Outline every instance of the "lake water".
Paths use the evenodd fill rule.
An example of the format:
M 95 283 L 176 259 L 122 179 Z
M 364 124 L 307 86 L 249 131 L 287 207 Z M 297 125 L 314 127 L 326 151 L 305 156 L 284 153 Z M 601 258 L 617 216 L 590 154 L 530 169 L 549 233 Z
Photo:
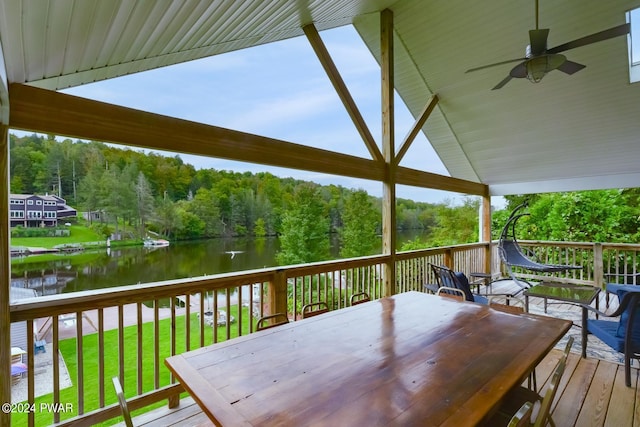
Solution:
M 41 295 L 48 295 L 176 279 L 277 266 L 276 255 L 279 249 L 279 240 L 275 238 L 250 239 L 246 238 L 233 238 L 173 243 L 168 247 L 148 248 L 138 246 L 107 250 L 87 251 L 75 255 L 61 256 L 59 260 L 49 262 L 24 264 L 18 261 L 12 264 L 12 286 L 33 288 Z M 405 241 L 416 238 L 417 233 L 402 233 L 398 236 L 399 246 Z M 338 258 L 339 249 L 338 242 L 334 240 L 331 245 L 332 257 Z

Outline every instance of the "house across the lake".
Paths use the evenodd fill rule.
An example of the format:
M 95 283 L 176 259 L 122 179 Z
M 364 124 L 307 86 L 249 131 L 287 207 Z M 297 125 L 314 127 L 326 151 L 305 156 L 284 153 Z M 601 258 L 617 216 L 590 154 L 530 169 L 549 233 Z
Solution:
M 50 195 L 10 194 L 10 227 L 18 226 L 31 227 L 57 226 L 59 222 L 72 217 L 76 217 L 78 211 L 66 204 L 66 200 L 57 196 Z

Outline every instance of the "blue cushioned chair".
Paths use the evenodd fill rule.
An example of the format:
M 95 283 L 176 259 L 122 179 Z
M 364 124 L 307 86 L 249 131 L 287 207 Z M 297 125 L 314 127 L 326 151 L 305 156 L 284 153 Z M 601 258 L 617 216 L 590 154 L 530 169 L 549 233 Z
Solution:
M 586 357 L 586 350 L 589 333 L 593 334 L 614 350 L 624 354 L 625 360 L 625 379 L 627 387 L 631 385 L 630 367 L 632 358 L 640 359 L 640 287 L 633 285 L 615 285 L 607 288 L 608 292 L 616 293 L 620 304 L 615 312 L 608 314 L 599 311 L 588 305 L 583 305 L 582 353 L 582 357 Z M 619 317 L 619 321 L 589 319 L 587 315 L 589 310 L 603 317 Z
M 431 264 L 432 271 L 433 271 L 438 283 L 438 287 L 454 288 L 459 289 L 465 294 L 465 300 L 482 304 L 488 304 L 488 299 L 482 296 L 478 295 L 472 293 L 468 279 L 464 273 L 460 272 L 455 272 L 448 268 L 443 266 L 439 266 Z

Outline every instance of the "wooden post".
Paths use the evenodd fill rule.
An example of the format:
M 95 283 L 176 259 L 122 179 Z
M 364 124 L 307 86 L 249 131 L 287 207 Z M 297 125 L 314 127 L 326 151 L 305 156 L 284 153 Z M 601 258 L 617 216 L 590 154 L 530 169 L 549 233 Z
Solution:
M 454 264 L 454 262 L 453 249 L 450 248 L 445 251 L 444 255 L 443 260 L 444 265 L 448 268 L 453 270 L 457 267 Z
M 492 256 L 491 222 L 491 196 L 490 198 L 488 187 L 487 187 L 482 199 L 481 214 L 481 242 L 487 242 L 487 246 L 485 246 L 484 261 L 484 272 L 487 272 L 493 275 L 491 258 Z
M 603 250 L 602 243 L 595 242 L 593 249 L 594 257 L 593 274 L 594 286 L 603 289 L 604 285 L 604 271 Z
M 281 269 L 276 271 L 272 280 L 269 284 L 268 300 L 269 304 L 269 312 L 265 314 L 273 314 L 281 312 L 286 314 L 288 310 L 287 303 L 287 283 L 285 271 Z
M 385 163 L 385 175 L 383 183 L 382 225 L 383 243 L 383 254 L 389 255 L 385 265 L 384 284 L 383 292 L 385 296 L 393 295 L 396 290 L 395 282 L 396 274 L 396 187 L 396 167 L 394 159 L 395 153 L 394 130 L 394 66 L 393 37 L 393 12 L 385 8 L 381 13 L 381 65 L 382 117 L 382 150 Z
M 10 294 L 9 290 L 10 282 L 10 221 L 8 208 L 9 204 L 9 159 L 8 126 L 0 124 L 0 179 L 5 184 L 0 186 L 0 203 L 4 204 L 0 212 L 0 295 L 0 375 L 4 380 L 0 382 L 0 404 L 11 403 L 11 370 L 10 311 Z M 11 414 L 0 410 L 0 426 L 11 426 Z

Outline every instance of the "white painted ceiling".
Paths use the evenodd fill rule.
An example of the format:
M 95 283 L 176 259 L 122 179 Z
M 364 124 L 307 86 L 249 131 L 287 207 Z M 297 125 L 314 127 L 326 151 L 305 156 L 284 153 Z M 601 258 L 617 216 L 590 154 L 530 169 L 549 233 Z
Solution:
M 379 11 L 387 7 L 393 11 L 395 31 L 395 73 L 397 90 L 415 116 L 421 111 L 431 94 L 438 94 L 440 102 L 423 129 L 452 176 L 488 184 L 493 195 L 505 194 L 640 186 L 640 85 L 629 83 L 627 37 L 620 37 L 565 52 L 568 59 L 588 66 L 571 77 L 555 70 L 536 85 L 524 79 L 512 79 L 503 89 L 491 91 L 517 62 L 466 74 L 466 69 L 523 56 L 528 40 L 528 30 L 535 27 L 534 0 L 490 0 L 473 2 L 460 0 L 286 0 L 257 1 L 81 0 L 0 0 L 0 106 L 5 117 L 8 110 L 7 84 L 24 83 L 50 89 L 60 89 L 303 35 L 301 27 L 313 21 L 319 30 L 353 24 L 374 55 L 379 58 Z M 540 0 L 540 28 L 550 28 L 549 48 L 626 22 L 626 11 L 640 6 L 640 1 L 562 0 Z

